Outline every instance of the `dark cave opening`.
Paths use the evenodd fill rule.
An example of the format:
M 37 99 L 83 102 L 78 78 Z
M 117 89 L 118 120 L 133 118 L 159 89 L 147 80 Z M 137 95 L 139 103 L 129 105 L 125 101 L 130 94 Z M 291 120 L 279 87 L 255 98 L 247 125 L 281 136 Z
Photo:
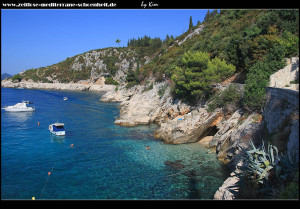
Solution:
M 203 138 L 207 136 L 213 136 L 217 133 L 219 129 L 215 126 L 210 126 L 212 127 L 208 127 L 205 132 L 204 132 L 200 138 Z
M 218 128 L 215 126 L 211 126 L 213 127 L 209 127 L 206 132 L 205 135 L 206 136 L 213 136 L 218 132 Z

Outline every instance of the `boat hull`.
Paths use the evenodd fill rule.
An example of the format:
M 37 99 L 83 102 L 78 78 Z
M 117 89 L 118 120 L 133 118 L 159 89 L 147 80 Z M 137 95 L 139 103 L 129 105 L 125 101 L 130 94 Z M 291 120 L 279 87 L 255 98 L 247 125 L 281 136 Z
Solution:
M 49 124 L 49 129 L 50 133 L 51 133 L 57 136 L 63 136 L 65 135 L 65 131 L 63 126 L 65 125 L 62 123 L 55 123 L 50 125 Z
M 35 110 L 32 108 L 1 108 L 4 110 L 8 112 L 31 112 Z
M 51 133 L 57 136 L 64 136 L 65 135 L 65 131 L 60 131 L 56 132 L 54 131 L 50 131 Z

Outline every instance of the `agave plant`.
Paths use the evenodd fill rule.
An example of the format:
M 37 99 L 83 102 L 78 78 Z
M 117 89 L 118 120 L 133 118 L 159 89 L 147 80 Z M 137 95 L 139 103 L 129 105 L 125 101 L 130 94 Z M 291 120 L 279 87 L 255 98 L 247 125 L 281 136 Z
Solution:
M 248 151 L 243 149 L 246 155 L 245 154 L 244 160 L 245 158 L 245 163 L 243 167 L 244 169 L 244 174 L 249 176 L 255 181 L 262 184 L 266 179 L 267 181 L 271 173 L 275 173 L 277 176 L 280 172 L 280 168 L 278 165 L 279 160 L 277 147 L 272 145 L 271 146 L 269 142 L 266 150 L 266 148 L 263 141 L 262 142 L 262 147 L 260 148 L 256 148 L 252 141 L 250 141 L 250 145 L 252 149 Z

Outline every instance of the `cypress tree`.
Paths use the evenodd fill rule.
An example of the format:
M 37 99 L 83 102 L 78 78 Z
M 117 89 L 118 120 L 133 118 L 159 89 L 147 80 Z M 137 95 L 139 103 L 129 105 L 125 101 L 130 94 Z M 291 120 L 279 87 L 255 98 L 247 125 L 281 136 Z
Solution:
M 192 16 L 190 16 L 189 25 L 189 30 L 193 27 Z
M 209 9 L 208 9 L 206 14 L 204 18 L 204 21 L 207 21 L 210 17 L 210 13 Z

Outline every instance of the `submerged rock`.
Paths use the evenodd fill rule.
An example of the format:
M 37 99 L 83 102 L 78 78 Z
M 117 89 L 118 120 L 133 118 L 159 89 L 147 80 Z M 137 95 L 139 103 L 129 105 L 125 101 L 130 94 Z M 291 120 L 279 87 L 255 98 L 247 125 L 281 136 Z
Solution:
M 185 167 L 182 163 L 181 164 L 182 160 L 177 160 L 175 161 L 165 161 L 164 163 L 165 165 L 175 169 L 180 170 L 184 168 Z

